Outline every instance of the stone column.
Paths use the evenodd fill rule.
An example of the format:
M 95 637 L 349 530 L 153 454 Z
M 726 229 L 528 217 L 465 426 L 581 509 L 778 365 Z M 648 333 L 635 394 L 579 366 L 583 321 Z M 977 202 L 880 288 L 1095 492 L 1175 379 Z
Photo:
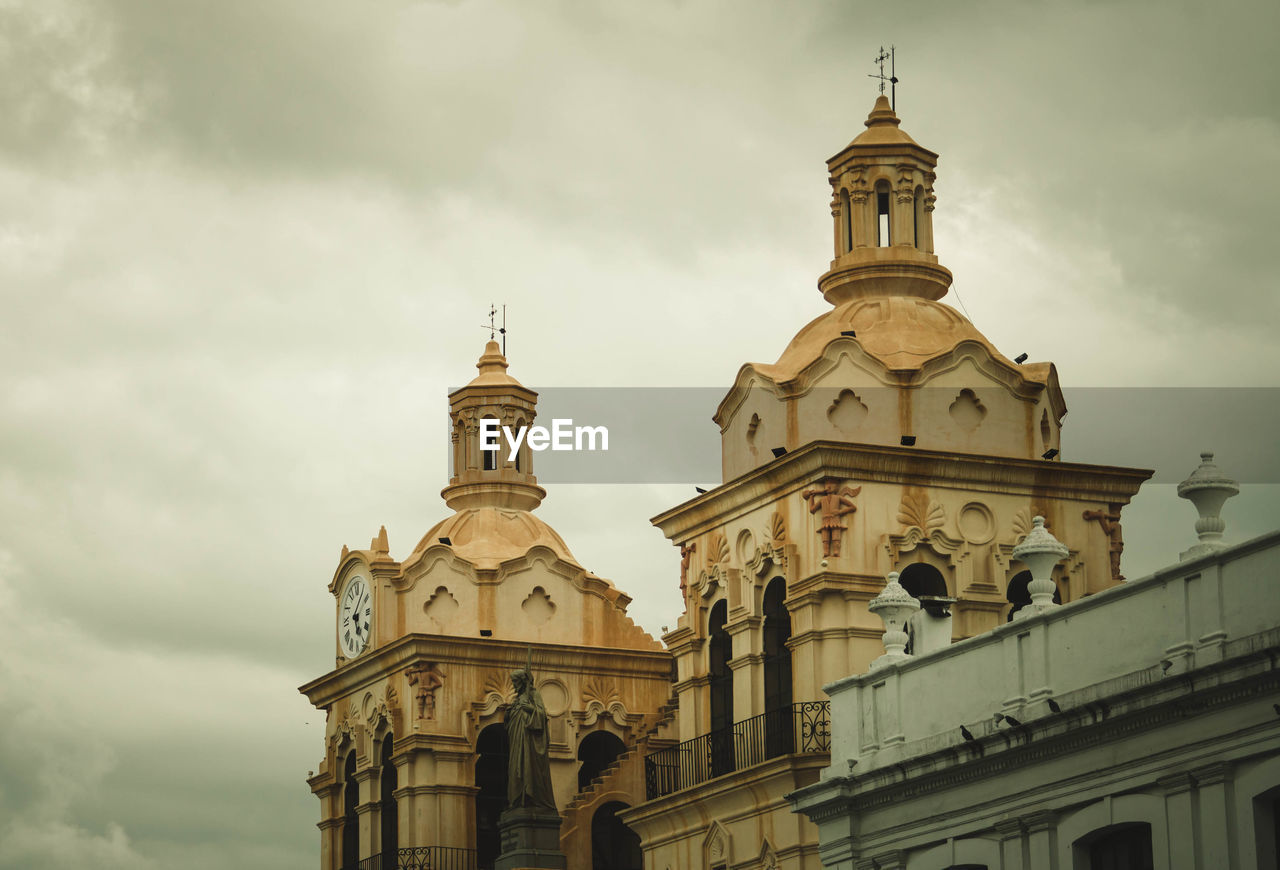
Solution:
M 1195 826 L 1192 797 L 1193 779 L 1189 774 L 1179 773 L 1160 778 L 1156 782 L 1164 790 L 1168 831 L 1167 843 L 1158 843 L 1153 837 L 1153 846 L 1155 850 L 1167 849 L 1170 870 L 1197 870 L 1194 830 Z M 1225 864 L 1211 866 L 1229 866 Z
M 370 767 L 362 770 L 357 770 L 355 776 L 358 787 L 359 801 L 356 808 L 360 843 L 359 855 L 361 859 L 377 854 L 381 847 L 377 840 L 378 831 L 375 825 L 377 815 L 378 803 L 376 768 Z
M 1054 812 L 1045 811 L 1031 814 L 1022 818 L 1026 833 L 1030 868 L 1037 870 L 1053 870 L 1057 867 L 1053 849 L 1053 834 L 1056 828 L 1057 816 Z
M 1229 811 L 1228 796 L 1231 770 L 1228 764 L 1218 764 L 1195 770 L 1192 774 L 1198 785 L 1197 796 L 1199 805 L 1200 825 L 1200 839 L 1204 867 L 1232 867 L 1230 841 L 1235 827 Z
M 997 823 L 994 827 L 1000 838 L 1001 862 L 1002 870 L 1025 870 L 1023 862 L 1023 828 L 1021 822 L 1015 819 Z

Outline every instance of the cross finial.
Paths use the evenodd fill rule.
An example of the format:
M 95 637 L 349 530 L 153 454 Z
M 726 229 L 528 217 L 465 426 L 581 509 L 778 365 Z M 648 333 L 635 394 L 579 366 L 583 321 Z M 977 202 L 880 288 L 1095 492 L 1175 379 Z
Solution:
M 505 303 L 501 310 L 502 315 L 500 327 L 496 321 L 498 310 L 495 304 L 491 303 L 489 318 L 490 322 L 487 327 L 482 325 L 482 328 L 487 328 L 490 332 L 490 341 L 494 340 L 498 334 L 502 336 L 502 352 L 505 357 L 506 353 L 505 342 L 507 330 L 505 324 Z
M 878 74 L 868 74 L 868 77 L 879 79 L 879 93 L 884 95 L 886 82 L 890 83 L 891 106 L 896 112 L 896 84 L 898 80 L 895 74 L 895 48 L 892 44 L 888 52 L 881 46 L 879 52 L 873 62 L 877 64 L 879 68 Z M 888 76 L 885 75 L 884 64 L 887 59 L 890 63 L 890 71 Z

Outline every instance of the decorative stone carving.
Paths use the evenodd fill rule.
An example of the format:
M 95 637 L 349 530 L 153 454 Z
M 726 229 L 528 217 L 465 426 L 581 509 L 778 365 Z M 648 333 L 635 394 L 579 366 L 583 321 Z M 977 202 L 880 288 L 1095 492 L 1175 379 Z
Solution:
M 818 533 L 822 542 L 824 558 L 839 557 L 841 538 L 847 527 L 840 522 L 841 518 L 856 511 L 857 507 L 853 499 L 861 492 L 861 487 L 840 487 L 837 481 L 833 479 L 823 481 L 820 488 L 806 490 L 800 495 L 808 504 L 810 513 L 821 513 L 821 523 Z
M 540 586 L 535 586 L 521 604 L 521 609 L 534 625 L 542 625 L 551 619 L 555 612 L 556 606 L 547 592 Z
M 970 502 L 962 507 L 957 517 L 957 527 L 963 539 L 974 545 L 981 545 L 990 541 L 994 537 L 996 526 L 993 512 L 986 505 L 979 502 Z
M 1029 507 L 1020 508 L 1015 514 L 1012 523 L 1012 531 L 1015 544 L 1021 541 L 1033 528 L 1033 517 L 1044 514 L 1039 507 L 1033 505 Z
M 845 432 L 852 432 L 867 416 L 869 411 L 866 405 L 852 390 L 844 389 L 838 395 L 827 411 L 827 416 L 830 422 L 838 429 Z
M 1220 518 L 1220 512 L 1226 500 L 1239 493 L 1239 484 L 1234 480 L 1227 477 L 1213 461 L 1214 453 L 1205 451 L 1201 453 L 1201 464 L 1177 488 L 1178 496 L 1192 502 L 1199 515 L 1195 528 L 1199 538 L 1198 543 L 1179 555 L 1182 560 L 1190 559 L 1220 550 L 1225 546 L 1221 541 L 1226 523 Z
M 1087 510 L 1082 513 L 1082 518 L 1087 521 L 1095 521 L 1099 523 L 1104 534 L 1108 535 L 1111 571 L 1113 579 L 1118 582 L 1126 579 L 1120 572 L 1121 557 L 1124 547 L 1122 530 L 1120 522 L 1121 505 L 1113 503 L 1109 505 L 1107 510 Z
M 694 554 L 697 548 L 696 542 L 693 542 L 680 545 L 681 564 L 680 562 L 680 590 L 683 598 L 687 590 L 687 579 L 690 566 Z
M 445 586 L 439 586 L 424 605 L 424 611 L 430 619 L 442 628 L 449 622 L 460 605 Z
M 413 666 L 405 672 L 410 686 L 416 686 L 415 698 L 417 703 L 417 719 L 435 720 L 436 704 L 435 691 L 443 685 L 443 675 L 436 665 L 431 663 L 421 663 Z
M 1052 578 L 1052 568 L 1070 554 L 1068 548 L 1056 539 L 1044 526 L 1044 518 L 1036 515 L 1033 519 L 1033 528 L 1012 551 L 1013 557 L 1026 565 L 1032 577 L 1028 587 L 1032 602 L 1020 609 L 1014 618 L 1021 619 L 1033 614 L 1041 613 L 1058 606 L 1052 599 L 1056 587 Z
M 717 530 L 711 536 L 708 548 L 708 566 L 720 564 L 728 561 L 730 553 L 729 543 L 726 536 L 723 531 Z
M 949 407 L 949 414 L 958 426 L 965 431 L 971 432 L 977 428 L 983 421 L 988 412 L 983 404 L 971 389 L 962 389 Z
M 906 623 L 912 613 L 919 610 L 921 604 L 904 589 L 898 581 L 899 573 L 892 572 L 888 574 L 885 588 L 868 605 L 869 610 L 880 617 L 885 627 L 883 642 L 886 652 L 869 665 L 873 669 L 904 660 L 911 657 L 904 651 L 909 638 L 905 630 Z
M 906 494 L 901 501 L 897 518 L 899 522 L 908 528 L 915 527 L 928 534 L 942 526 L 945 522 L 945 511 L 942 505 L 931 501 L 926 497 Z

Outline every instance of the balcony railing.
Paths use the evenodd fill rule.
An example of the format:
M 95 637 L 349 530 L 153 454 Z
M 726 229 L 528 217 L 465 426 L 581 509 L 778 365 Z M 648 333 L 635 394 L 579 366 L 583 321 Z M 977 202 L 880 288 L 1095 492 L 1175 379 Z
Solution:
M 782 755 L 829 752 L 830 746 L 829 701 L 812 701 L 799 703 L 747 719 L 649 755 L 645 758 L 646 790 L 649 800 L 676 792 L 729 773 L 744 769 Z
M 431 846 L 399 848 L 395 853 L 381 853 L 362 860 L 358 866 L 358 870 L 477 870 L 477 854 L 475 850 L 448 847 Z

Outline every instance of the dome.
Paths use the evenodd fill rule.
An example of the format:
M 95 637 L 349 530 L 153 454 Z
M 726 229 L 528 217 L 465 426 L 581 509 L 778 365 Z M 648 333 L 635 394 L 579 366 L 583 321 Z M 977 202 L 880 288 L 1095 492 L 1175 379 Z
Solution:
M 415 556 L 438 543 L 440 538 L 449 538 L 449 548 L 460 558 L 480 568 L 495 568 L 504 562 L 523 556 L 536 547 L 545 547 L 565 562 L 580 567 L 562 538 L 547 524 L 528 511 L 494 507 L 464 508 L 430 529 L 414 549 Z
M 927 361 L 948 353 L 964 341 L 980 344 L 997 360 L 1037 381 L 1035 368 L 1016 365 L 1006 358 L 961 314 L 947 305 L 921 297 L 905 296 L 877 296 L 856 299 L 838 306 L 807 324 L 793 339 L 773 366 L 755 366 L 776 381 L 790 380 L 823 355 L 828 345 L 850 330 L 856 333 L 855 340 L 866 353 L 880 361 L 890 370 L 905 371 L 919 370 Z

